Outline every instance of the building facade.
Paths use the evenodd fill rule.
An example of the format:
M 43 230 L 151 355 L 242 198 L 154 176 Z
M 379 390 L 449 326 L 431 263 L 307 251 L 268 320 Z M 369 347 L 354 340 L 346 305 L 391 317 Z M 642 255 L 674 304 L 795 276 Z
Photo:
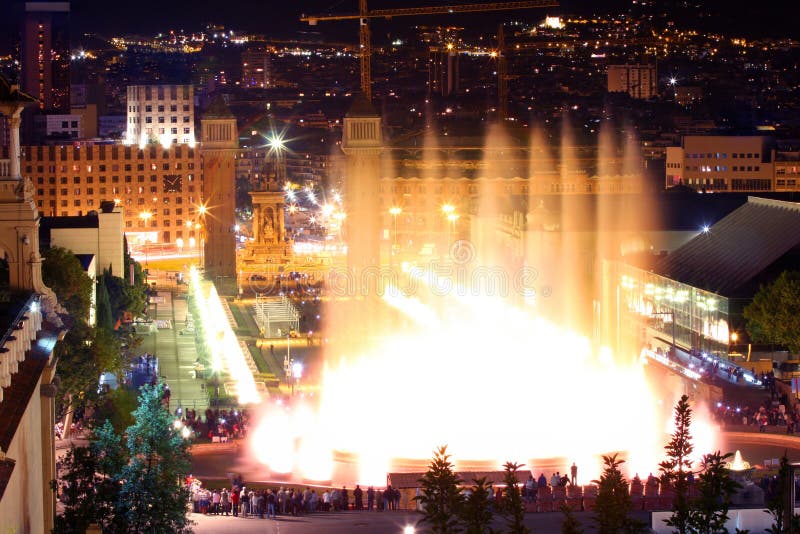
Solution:
M 265 45 L 251 47 L 242 52 L 241 59 L 242 69 L 241 86 L 247 88 L 266 88 L 271 86 L 271 68 L 270 49 Z
M 194 91 L 192 85 L 135 85 L 127 87 L 127 116 L 125 140 L 127 144 L 136 144 L 142 146 L 150 142 L 158 142 L 165 146 L 173 144 L 186 144 L 193 146 L 195 142 L 194 121 Z
M 680 147 L 668 147 L 666 159 L 666 187 L 681 185 L 700 191 L 731 192 L 778 191 L 775 161 L 774 139 L 764 136 L 684 136 Z M 782 159 L 782 180 L 788 180 L 785 176 L 786 170 L 795 167 L 795 173 L 798 165 L 790 156 Z M 781 187 L 787 187 L 785 181 Z
M 623 65 L 609 65 L 607 71 L 607 88 L 608 92 L 620 92 L 629 94 L 631 98 L 640 99 L 648 99 L 656 97 L 658 93 L 657 84 L 657 73 L 655 65 L 645 64 L 627 64 Z
M 198 209 L 202 202 L 202 175 L 199 151 L 186 145 L 174 145 L 167 148 L 151 144 L 144 149 L 121 145 L 59 146 L 39 146 L 25 147 L 22 162 L 23 172 L 32 179 L 37 208 L 46 216 L 77 216 L 100 210 L 102 201 L 114 201 L 122 211 L 123 227 L 131 245 L 150 243 L 181 243 L 185 246 L 198 246 L 199 232 L 194 226 L 199 216 Z

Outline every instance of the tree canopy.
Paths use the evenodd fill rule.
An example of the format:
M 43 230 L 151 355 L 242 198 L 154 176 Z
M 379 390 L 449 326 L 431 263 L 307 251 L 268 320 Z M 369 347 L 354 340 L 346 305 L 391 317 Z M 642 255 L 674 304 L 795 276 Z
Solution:
M 124 437 L 119 435 L 108 421 L 94 432 L 94 440 L 89 448 L 77 448 L 67 455 L 65 463 L 65 478 L 69 483 L 66 490 L 64 515 L 57 518 L 54 533 L 85 532 L 85 526 L 91 523 L 99 524 L 103 531 L 141 533 L 161 532 L 182 533 L 190 532 L 190 522 L 187 518 L 188 489 L 182 482 L 189 471 L 190 463 L 187 443 L 173 424 L 173 418 L 161 402 L 163 394 L 162 385 L 142 387 L 138 400 L 139 405 L 133 413 L 135 422 L 125 430 Z
M 752 340 L 757 343 L 774 343 L 784 345 L 793 353 L 800 353 L 800 272 L 794 271 L 784 271 L 773 283 L 761 287 L 754 297 L 751 303 L 744 308 L 743 313 L 746 323 L 747 330 Z
M 44 283 L 53 290 L 59 301 L 73 318 L 77 321 L 88 322 L 92 290 L 92 280 L 84 270 L 78 258 L 70 251 L 61 247 L 52 247 L 44 251 L 43 256 L 42 275 Z

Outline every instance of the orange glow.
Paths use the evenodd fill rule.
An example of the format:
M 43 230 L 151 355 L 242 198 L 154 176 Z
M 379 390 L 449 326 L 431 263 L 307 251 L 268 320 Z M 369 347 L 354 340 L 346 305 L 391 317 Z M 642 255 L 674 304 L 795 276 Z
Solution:
M 358 353 L 335 359 L 329 352 L 316 405 L 305 404 L 264 417 L 256 432 L 269 432 L 270 439 L 260 442 L 257 458 L 276 472 L 284 472 L 294 463 L 301 474 L 303 467 L 316 464 L 314 480 L 324 480 L 331 457 L 340 453 L 356 458 L 357 470 L 346 483 L 380 484 L 401 458 L 427 459 L 438 445 L 446 444 L 457 465 L 467 466 L 479 462 L 500 468 L 505 461 L 517 461 L 537 470 L 537 458 L 562 458 L 565 470 L 574 460 L 579 466 L 583 484 L 600 475 L 602 453 L 623 451 L 629 474 L 656 472 L 669 428 L 673 397 L 660 398 L 650 386 L 638 358 L 620 358 L 584 337 L 500 299 L 482 295 L 461 295 L 458 286 L 446 297 L 434 296 L 445 284 L 432 273 L 416 271 L 417 278 L 431 289 L 409 297 L 390 287 L 383 303 L 409 319 L 372 338 Z M 713 440 L 712 426 L 697 415 L 693 428 L 698 450 L 707 450 Z M 303 442 L 303 446 L 287 447 L 278 436 L 286 434 L 289 443 Z M 357 409 L 358 417 L 343 417 Z M 269 443 L 270 452 L 263 450 L 263 443 Z

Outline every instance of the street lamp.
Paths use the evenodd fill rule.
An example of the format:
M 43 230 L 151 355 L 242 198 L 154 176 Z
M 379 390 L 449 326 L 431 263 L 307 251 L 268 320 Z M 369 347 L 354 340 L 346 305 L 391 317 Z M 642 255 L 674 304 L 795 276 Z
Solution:
M 455 225 L 460 216 L 458 214 L 454 213 L 449 213 L 447 216 L 448 221 L 451 223 L 450 226 L 451 232 L 450 236 L 450 240 L 452 241 L 455 234 Z
M 402 208 L 398 207 L 390 207 L 389 212 L 393 217 L 393 225 L 394 227 L 393 230 L 392 251 L 393 255 L 397 246 L 397 216 L 402 213 Z

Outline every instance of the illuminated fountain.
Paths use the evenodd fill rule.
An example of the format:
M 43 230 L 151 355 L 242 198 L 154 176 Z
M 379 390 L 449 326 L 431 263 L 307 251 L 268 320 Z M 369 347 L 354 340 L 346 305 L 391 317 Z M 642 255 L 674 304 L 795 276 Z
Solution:
M 623 452 L 629 474 L 653 472 L 661 459 L 672 407 L 682 392 L 660 391 L 649 383 L 633 346 L 615 355 L 599 341 L 579 332 L 591 332 L 593 281 L 586 279 L 585 248 L 592 247 L 593 263 L 614 244 L 563 232 L 563 224 L 583 215 L 564 208 L 560 220 L 546 221 L 523 239 L 522 256 L 510 254 L 494 236 L 493 222 L 498 212 L 496 182 L 478 179 L 477 212 L 470 215 L 473 225 L 472 242 L 454 242 L 450 254 L 437 263 L 411 262 L 403 273 L 391 272 L 384 281 L 382 294 L 351 298 L 346 313 L 339 298 L 327 312 L 332 340 L 327 347 L 318 396 L 286 403 L 266 402 L 252 440 L 253 454 L 275 475 L 346 484 L 384 484 L 386 472 L 424 470 L 435 447 L 445 444 L 459 469 L 500 469 L 505 461 L 517 461 L 536 471 L 565 470 L 574 461 L 580 466 L 580 483 L 586 483 L 599 475 L 602 454 Z M 549 155 L 540 130 L 532 135 L 530 168 L 529 222 L 545 183 L 556 175 L 558 184 L 570 184 L 579 162 L 568 136 L 563 139 L 560 161 Z M 501 161 L 493 159 L 506 141 L 502 131 L 494 128 L 487 137 L 486 177 L 504 174 Z M 348 248 L 369 250 L 359 233 L 379 230 L 362 228 L 348 231 Z M 612 209 L 600 207 L 593 222 L 601 230 L 616 216 Z M 711 432 L 696 428 L 695 450 L 710 450 Z M 625 149 L 617 174 L 630 173 L 633 157 Z M 603 135 L 601 151 L 610 151 L 610 135 Z
M 755 468 L 751 467 L 750 463 L 743 460 L 740 450 L 736 450 L 733 462 L 726 462 L 726 467 L 730 472 L 731 478 L 741 486 L 732 496 L 731 503 L 736 506 L 763 506 L 764 502 L 764 490 L 750 479 Z

